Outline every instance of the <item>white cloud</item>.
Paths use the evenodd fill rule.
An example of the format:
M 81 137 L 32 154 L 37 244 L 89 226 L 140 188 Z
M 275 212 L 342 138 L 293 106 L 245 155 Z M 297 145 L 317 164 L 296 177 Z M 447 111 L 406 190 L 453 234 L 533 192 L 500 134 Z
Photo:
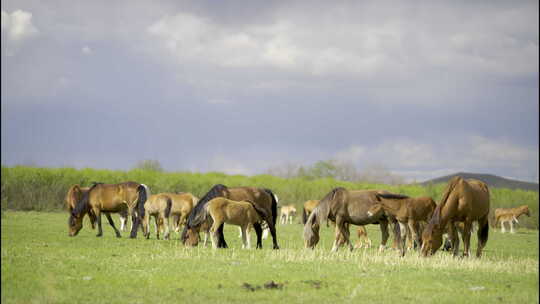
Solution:
M 84 46 L 81 50 L 81 52 L 85 55 L 89 55 L 93 53 L 93 51 L 90 47 L 86 46 Z
M 400 4 L 395 8 L 379 8 L 369 5 L 325 6 L 309 11 L 295 7 L 277 11 L 272 19 L 256 24 L 223 24 L 218 20 L 186 12 L 164 17 L 155 22 L 146 29 L 185 71 L 191 63 L 212 69 L 231 68 L 256 68 L 260 79 L 268 78 L 281 79 L 287 74 L 291 78 L 301 75 L 303 84 L 319 85 L 310 77 L 344 77 L 361 81 L 365 84 L 375 83 L 384 85 L 409 82 L 416 84 L 420 81 L 433 79 L 432 74 L 442 70 L 462 81 L 464 73 L 468 78 L 480 75 L 498 77 L 529 76 L 538 72 L 538 29 L 530 26 L 539 16 L 530 12 L 528 7 L 486 9 L 481 6 L 466 7 L 431 3 L 429 7 L 430 14 L 422 14 Z M 507 21 L 509 17 L 520 19 L 518 26 Z M 224 75 L 216 73 L 216 78 Z
M 33 25 L 32 20 L 32 13 L 21 10 L 17 10 L 9 14 L 2 10 L 1 15 L 2 20 L 1 24 L 1 28 L 2 32 L 5 32 L 9 41 L 19 42 L 29 38 L 37 34 L 38 32 L 37 28 Z

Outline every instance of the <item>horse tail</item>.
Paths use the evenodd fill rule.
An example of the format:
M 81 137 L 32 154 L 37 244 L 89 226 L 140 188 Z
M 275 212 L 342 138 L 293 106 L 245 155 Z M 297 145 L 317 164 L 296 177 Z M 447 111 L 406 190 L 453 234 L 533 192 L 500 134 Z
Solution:
M 307 212 L 304 206 L 302 209 L 302 223 L 305 225 L 307 221 Z
M 277 209 L 278 203 L 278 198 L 270 189 L 264 188 L 266 189 L 262 189 L 271 196 L 272 200 L 271 208 L 272 214 L 272 220 L 274 225 L 276 224 L 278 215 Z
M 165 215 L 166 218 L 169 218 L 170 216 L 172 205 L 172 201 L 171 197 L 167 196 L 166 202 Z
M 141 219 L 143 219 L 145 215 L 145 212 L 144 205 L 149 195 L 149 190 L 147 186 L 143 184 L 140 184 L 137 189 L 138 193 L 137 205 L 136 205 L 140 220 Z

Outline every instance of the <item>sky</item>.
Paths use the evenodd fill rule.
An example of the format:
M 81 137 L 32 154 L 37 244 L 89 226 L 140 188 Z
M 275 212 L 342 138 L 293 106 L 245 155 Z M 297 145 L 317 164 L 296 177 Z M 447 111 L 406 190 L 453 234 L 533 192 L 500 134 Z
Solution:
M 420 181 L 462 171 L 493 174 L 526 181 L 539 182 L 539 87 L 539 34 L 538 1 L 47 1 L 1 1 L 1 162 L 3 166 L 25 165 L 129 170 L 143 159 L 158 160 L 166 171 L 223 172 L 230 174 L 256 175 L 286 164 L 310 165 L 320 160 L 340 160 L 355 164 L 360 170 L 374 166 L 384 167 L 409 181 Z

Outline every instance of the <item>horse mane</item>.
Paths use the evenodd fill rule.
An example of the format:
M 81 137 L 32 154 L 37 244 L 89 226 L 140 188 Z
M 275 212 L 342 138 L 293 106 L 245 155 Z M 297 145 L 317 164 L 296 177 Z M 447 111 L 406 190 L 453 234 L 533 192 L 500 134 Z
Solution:
M 75 207 L 74 208 L 71 213 L 73 217 L 79 216 L 88 210 L 88 205 L 90 192 L 97 186 L 102 184 L 104 183 L 96 182 L 92 182 L 92 185 L 87 192 L 83 193 L 82 198 L 76 201 Z
M 189 228 L 196 227 L 202 224 L 207 218 L 207 214 L 205 208 L 208 202 L 212 199 L 218 197 L 223 197 L 222 193 L 227 190 L 227 186 L 220 184 L 216 184 L 200 199 L 191 212 L 187 219 L 184 231 L 185 231 Z
M 399 194 L 385 193 L 387 194 L 380 193 L 376 193 L 377 198 L 380 199 L 380 198 L 387 199 L 397 199 L 401 200 L 402 199 L 406 199 L 411 198 L 408 196 Z
M 440 202 L 439 205 L 442 206 L 445 204 L 450 194 L 458 183 L 463 180 L 463 178 L 459 176 L 454 176 L 449 182 L 444 192 Z

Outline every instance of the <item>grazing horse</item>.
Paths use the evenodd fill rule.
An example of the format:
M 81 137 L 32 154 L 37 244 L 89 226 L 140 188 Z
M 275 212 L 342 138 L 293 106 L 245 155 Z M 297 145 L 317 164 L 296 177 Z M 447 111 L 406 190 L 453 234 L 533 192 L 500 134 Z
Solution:
M 518 224 L 518 218 L 524 214 L 530 217 L 530 213 L 529 209 L 527 205 L 523 205 L 518 207 L 512 208 L 496 208 L 494 211 L 495 218 L 494 229 L 499 222 L 501 226 L 501 232 L 504 233 L 506 232 L 504 222 L 508 222 L 510 226 L 510 232 L 515 233 L 513 225 L 514 220 Z
M 121 237 L 120 233 L 115 226 L 110 214 L 126 211 L 132 217 L 133 223 L 130 236 L 132 238 L 136 238 L 138 227 L 145 215 L 144 204 L 149 194 L 148 186 L 134 182 L 126 182 L 118 184 L 111 184 L 95 183 L 77 202 L 75 207 L 72 211 L 69 221 L 69 236 L 76 236 L 82 227 L 82 220 L 85 212 L 96 219 L 98 224 L 98 237 L 102 237 L 101 212 L 105 214 L 117 237 Z
M 252 202 L 259 207 L 266 210 L 271 215 L 272 219 L 267 223 L 272 236 L 274 249 L 279 249 L 277 242 L 276 231 L 275 226 L 277 218 L 277 208 L 278 198 L 268 189 L 249 187 L 238 187 L 230 188 L 218 183 L 212 187 L 198 202 L 189 216 L 183 230 L 181 239 L 186 246 L 196 246 L 198 243 L 201 225 L 211 219 L 204 210 L 207 203 L 212 199 L 218 197 L 222 197 L 236 201 L 248 201 Z M 217 230 L 219 248 L 227 248 L 223 233 L 223 223 Z M 262 231 L 261 225 L 258 222 L 253 225 L 258 237 L 257 242 L 257 248 L 262 248 L 262 241 L 259 237 L 258 230 Z
M 156 232 L 156 238 L 159 239 L 160 230 L 164 230 L 164 239 L 169 239 L 169 218 L 171 213 L 172 201 L 171 197 L 165 194 L 158 194 L 154 195 L 150 195 L 148 199 L 144 205 L 145 212 L 143 224 L 143 234 L 148 240 L 150 235 L 149 226 L 149 221 L 151 216 L 153 216 L 155 220 Z
M 246 231 L 249 226 L 258 224 L 260 225 L 263 220 L 268 222 L 273 220 L 271 216 L 267 210 L 256 205 L 256 204 L 249 201 L 234 201 L 222 197 L 218 197 L 211 200 L 206 204 L 205 211 L 209 214 L 213 221 L 212 227 L 210 229 L 213 248 L 217 248 L 218 228 L 222 226 L 225 223 L 239 226 L 241 228 L 243 245 L 242 248 L 247 249 L 251 248 L 250 240 L 247 236 Z M 260 229 L 256 230 L 258 241 L 261 237 L 262 232 Z
M 80 187 L 77 183 L 69 188 L 67 193 L 65 197 L 65 204 L 67 209 L 70 214 L 75 207 L 76 203 L 81 199 L 84 193 L 88 192 L 91 187 Z M 121 225 L 120 231 L 125 231 L 126 227 L 127 217 L 127 211 L 119 213 Z M 92 229 L 95 229 L 95 217 L 89 215 L 90 220 Z
M 338 187 L 329 192 L 320 202 L 307 219 L 304 229 L 304 241 L 306 248 L 314 248 L 319 240 L 319 229 L 321 222 L 330 220 L 335 222 L 335 240 L 331 251 L 336 251 L 342 244 L 347 243 L 352 251 L 353 247 L 349 239 L 349 235 L 348 224 L 360 225 L 375 224 L 379 224 L 382 236 L 380 250 L 384 249 L 389 236 L 388 229 L 388 220 L 385 214 L 381 212 L 376 216 L 370 216 L 366 213 L 373 205 L 380 202 L 376 195 L 379 193 L 389 193 L 382 190 L 367 190 L 349 191 L 342 187 Z
M 172 199 L 172 206 L 170 215 L 172 218 L 173 230 L 180 234 L 180 226 L 185 224 L 186 220 L 193 208 L 196 204 L 199 199 L 192 194 L 187 192 L 182 192 L 180 193 L 162 193 L 168 196 Z
M 411 235 L 410 239 L 414 240 L 418 246 L 419 245 L 421 232 L 419 230 L 419 223 L 428 221 L 431 217 L 436 207 L 436 204 L 431 197 L 422 197 L 412 198 L 404 195 L 388 194 L 375 194 L 380 201 L 380 203 L 372 206 L 367 212 L 369 216 L 379 213 L 381 208 L 383 209 L 387 216 L 392 216 L 397 220 L 399 227 L 398 242 L 401 256 L 404 256 L 406 251 L 406 245 L 407 234 Z
M 463 222 L 464 225 L 462 237 L 464 245 L 463 256 L 469 256 L 470 248 L 470 239 L 472 223 L 478 221 L 478 246 L 476 252 L 477 257 L 481 256 L 483 248 L 487 242 L 489 230 L 488 217 L 490 205 L 490 198 L 489 189 L 487 185 L 481 181 L 472 179 L 466 180 L 461 177 L 457 176 L 450 180 L 444 192 L 441 200 L 433 213 L 433 215 L 422 234 L 422 245 L 421 252 L 423 256 L 433 255 L 442 245 L 442 236 L 447 228 L 449 233 L 449 238 L 453 248 L 453 255 L 457 256 L 459 249 L 459 238 L 456 226 L 457 222 Z
M 294 205 L 288 205 L 281 207 L 280 214 L 280 223 L 283 224 L 290 223 L 291 225 L 293 221 L 293 217 L 296 216 L 296 209 Z
M 319 202 L 319 200 L 309 200 L 305 202 L 303 206 L 302 219 L 302 224 L 304 224 L 305 225 L 308 218 L 312 211 L 318 206 Z

